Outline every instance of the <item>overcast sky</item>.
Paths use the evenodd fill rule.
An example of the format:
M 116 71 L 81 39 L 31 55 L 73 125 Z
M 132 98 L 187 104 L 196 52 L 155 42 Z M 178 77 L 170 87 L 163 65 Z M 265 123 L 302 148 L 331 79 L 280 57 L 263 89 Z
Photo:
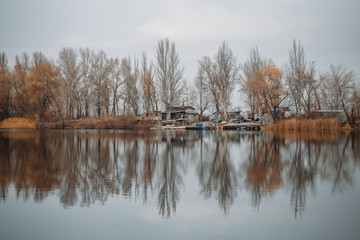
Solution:
M 45 0 L 0 0 L 0 51 L 4 51 L 8 56 L 10 65 L 14 63 L 15 56 L 25 51 L 30 54 L 35 51 L 41 51 L 48 57 L 56 61 L 61 47 L 88 47 L 96 51 L 103 49 L 109 57 L 141 56 L 143 50 L 150 56 L 154 56 L 158 40 L 166 37 L 175 42 L 188 82 L 195 78 L 198 60 L 205 55 L 212 57 L 217 51 L 222 41 L 226 40 L 240 63 L 245 61 L 251 48 L 257 45 L 261 56 L 272 59 L 281 68 L 287 60 L 289 49 L 294 39 L 301 41 L 304 47 L 307 60 L 316 62 L 318 72 L 325 72 L 331 63 L 342 64 L 356 73 L 358 80 L 360 76 L 360 0 L 354 0 L 202 0 L 144 0 L 140 1 L 134 0 L 68 0 L 53 1 Z

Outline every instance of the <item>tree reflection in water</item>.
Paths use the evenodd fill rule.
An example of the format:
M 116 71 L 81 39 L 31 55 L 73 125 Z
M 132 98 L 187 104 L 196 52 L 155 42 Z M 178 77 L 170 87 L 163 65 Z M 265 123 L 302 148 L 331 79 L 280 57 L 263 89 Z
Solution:
M 261 202 L 262 198 L 268 195 L 273 195 L 274 191 L 283 185 L 282 173 L 285 165 L 286 165 L 281 158 L 280 153 L 280 148 L 283 144 L 283 141 L 279 138 L 261 134 L 256 135 L 251 135 L 247 136 L 250 144 L 250 148 L 248 154 L 248 159 L 243 163 L 242 170 L 246 172 L 245 177 L 246 175 L 245 185 L 246 189 L 250 192 L 252 207 L 258 208 Z
M 228 139 L 228 135 L 220 132 L 215 135 L 215 146 L 212 153 L 210 153 L 209 161 L 208 165 L 202 166 L 200 170 L 200 180 L 202 188 L 201 191 L 206 198 L 212 197 L 213 192 L 218 200 L 220 208 L 222 209 L 225 214 L 228 213 L 230 206 L 233 204 L 234 198 L 236 195 L 237 179 L 236 172 L 230 157 L 229 150 L 227 146 Z M 200 161 L 202 164 L 203 160 L 201 157 Z M 208 174 L 204 174 L 205 171 Z
M 185 187 L 184 178 L 189 168 L 195 166 L 201 195 L 205 198 L 215 198 L 224 214 L 228 214 L 239 192 L 243 190 L 250 194 L 251 204 L 254 208 L 259 208 L 263 199 L 274 195 L 278 189 L 287 189 L 295 217 L 303 213 L 308 196 L 316 193 L 317 184 L 322 181 L 332 184 L 332 192 L 338 192 L 352 186 L 355 170 L 359 168 L 360 144 L 360 136 L 355 134 L 324 133 L 308 134 L 282 133 L 206 132 L 157 132 L 95 131 L 40 131 L 0 132 L 0 198 L 5 202 L 9 194 L 8 187 L 13 184 L 17 197 L 26 200 L 42 201 L 49 195 L 59 193 L 60 203 L 66 208 L 76 205 L 88 206 L 96 202 L 105 203 L 108 197 L 115 194 L 131 199 L 141 199 L 146 205 L 149 195 L 157 199 L 159 215 L 169 217 L 176 212 L 177 205 L 181 198 L 181 190 Z M 233 153 L 233 149 L 241 149 L 241 159 Z

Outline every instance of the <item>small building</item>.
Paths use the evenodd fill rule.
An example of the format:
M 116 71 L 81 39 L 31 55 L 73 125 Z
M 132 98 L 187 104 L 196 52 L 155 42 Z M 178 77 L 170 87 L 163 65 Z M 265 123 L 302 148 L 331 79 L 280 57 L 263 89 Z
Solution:
M 241 111 L 230 111 L 232 112 L 227 112 L 227 115 L 226 120 L 232 122 L 236 121 L 240 121 L 244 118 L 241 114 Z M 211 121 L 215 123 L 219 123 L 223 121 L 222 117 L 222 113 L 220 112 L 216 112 L 212 114 L 211 113 L 210 120 Z
M 162 119 L 162 115 L 161 111 L 155 111 L 153 112 L 145 112 L 142 117 L 142 120 L 151 121 L 160 121 Z
M 281 113 L 283 114 L 281 115 L 285 118 L 287 118 L 291 117 L 292 113 L 291 109 L 288 107 L 279 107 L 280 114 Z
M 198 114 L 193 107 L 189 106 L 184 106 L 180 107 L 176 106 L 178 107 L 172 107 L 170 110 L 170 119 L 186 119 L 190 121 L 197 121 L 198 119 Z M 165 111 L 166 112 L 162 112 L 162 119 L 165 120 L 166 120 L 167 116 L 167 112 Z
M 234 111 L 230 112 L 227 112 L 227 120 L 230 121 L 240 121 L 243 117 L 241 115 L 241 111 Z
M 344 112 L 345 111 L 339 110 L 317 110 L 312 113 L 314 118 L 336 118 L 338 119 L 340 123 L 345 123 L 347 121 L 346 116 Z
M 215 112 L 211 114 L 209 118 L 211 122 L 216 123 L 221 123 L 222 121 L 222 117 L 221 113 L 217 112 Z

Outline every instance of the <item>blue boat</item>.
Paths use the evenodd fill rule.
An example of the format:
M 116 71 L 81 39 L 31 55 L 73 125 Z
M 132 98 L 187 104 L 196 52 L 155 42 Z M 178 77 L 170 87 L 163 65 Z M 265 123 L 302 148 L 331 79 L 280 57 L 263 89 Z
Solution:
M 203 123 L 199 123 L 193 126 L 191 126 L 184 128 L 187 130 L 209 130 L 210 128 L 210 127 Z

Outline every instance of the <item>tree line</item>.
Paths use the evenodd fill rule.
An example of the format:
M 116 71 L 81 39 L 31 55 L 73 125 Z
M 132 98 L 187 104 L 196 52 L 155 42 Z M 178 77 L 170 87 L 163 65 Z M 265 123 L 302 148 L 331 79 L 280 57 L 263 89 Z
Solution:
M 142 112 L 166 111 L 169 119 L 171 108 L 177 105 L 193 105 L 199 112 L 201 117 L 207 112 L 217 112 L 225 120 L 231 105 L 231 101 L 236 85 L 241 90 L 238 92 L 245 101 L 252 115 L 270 114 L 275 122 L 283 117 L 282 106 L 290 106 L 298 117 L 310 117 L 315 110 L 344 110 L 349 123 L 354 124 L 360 109 L 360 88 L 355 82 L 355 74 L 342 65 L 330 65 L 330 69 L 325 73 L 317 74 L 315 62 L 307 62 L 302 44 L 295 40 L 289 51 L 289 59 L 281 69 L 270 59 L 261 57 L 257 47 L 252 48 L 246 61 L 240 65 L 226 41 L 222 43 L 214 57 L 204 56 L 198 62 L 198 70 L 193 84 L 188 84 L 184 78 L 184 68 L 181 63 L 173 41 L 164 39 L 157 42 L 155 61 L 149 61 L 144 51 L 140 57 L 109 58 L 103 50 L 95 52 L 87 48 L 74 49 L 65 47 L 60 50 L 56 61 L 49 59 L 41 52 L 34 52 L 31 57 L 26 53 L 16 57 L 13 67 L 8 66 L 8 60 L 5 52 L 0 52 L 0 119 L 12 117 L 28 117 L 45 121 L 107 115 L 138 115 Z

